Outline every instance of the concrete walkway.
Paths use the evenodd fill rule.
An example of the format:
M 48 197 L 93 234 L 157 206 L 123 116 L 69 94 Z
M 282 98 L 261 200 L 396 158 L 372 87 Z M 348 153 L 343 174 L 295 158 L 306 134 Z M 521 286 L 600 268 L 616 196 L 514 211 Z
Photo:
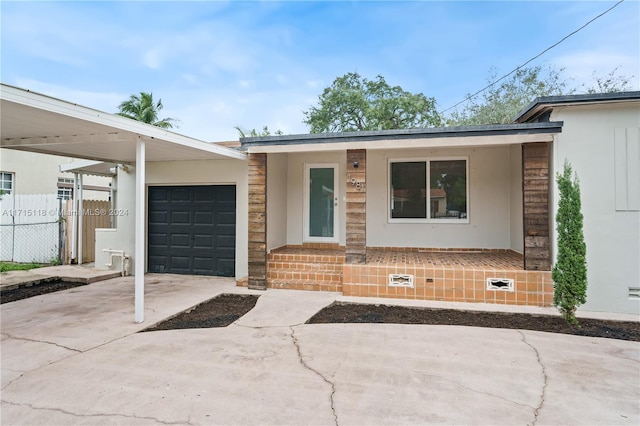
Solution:
M 94 269 L 91 263 L 86 265 L 62 265 L 37 268 L 30 270 L 22 270 L 2 272 L 0 276 L 0 288 L 3 290 L 9 290 L 20 287 L 36 284 L 44 281 L 59 280 L 73 282 L 79 282 L 88 284 L 121 276 L 121 272 L 110 270 L 102 270 Z
M 266 424 L 290 425 L 307 424 L 348 425 L 431 424 L 640 424 L 640 343 L 524 331 L 466 327 L 377 324 L 342 324 L 304 325 L 305 321 L 321 308 L 340 298 L 340 294 L 279 290 L 256 292 L 234 286 L 230 279 L 168 275 L 147 275 L 145 324 L 133 324 L 133 279 L 129 277 L 103 281 L 82 287 L 2 305 L 2 366 L 1 421 L 2 425 L 61 424 L 153 425 Z M 221 293 L 260 294 L 256 308 L 227 328 L 135 333 L 142 329 Z

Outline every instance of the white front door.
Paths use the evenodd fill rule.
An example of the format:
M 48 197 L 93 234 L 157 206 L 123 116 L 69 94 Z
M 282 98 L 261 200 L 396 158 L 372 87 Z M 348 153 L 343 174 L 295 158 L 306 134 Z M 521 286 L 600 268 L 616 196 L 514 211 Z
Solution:
M 305 164 L 304 199 L 305 197 L 304 213 L 305 242 L 338 242 L 338 210 L 339 206 L 338 189 L 338 164 L 332 163 L 325 164 Z

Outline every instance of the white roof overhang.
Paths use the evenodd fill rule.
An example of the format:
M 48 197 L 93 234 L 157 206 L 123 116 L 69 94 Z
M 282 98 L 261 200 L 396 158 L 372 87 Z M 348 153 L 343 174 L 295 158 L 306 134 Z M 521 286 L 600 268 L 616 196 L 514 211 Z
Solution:
M 58 166 L 61 172 L 79 173 L 87 175 L 102 176 L 106 176 L 110 177 L 116 175 L 114 168 L 118 166 L 118 163 L 89 160 L 79 160 Z
M 0 147 L 4 148 L 92 160 L 109 162 L 134 164 L 136 160 L 136 143 L 139 138 L 146 143 L 146 162 L 179 160 L 228 159 L 246 160 L 246 154 L 238 151 L 202 141 L 137 121 L 114 115 L 4 84 L 0 84 Z
M 250 153 L 268 153 L 342 151 L 349 149 L 379 150 L 425 148 L 461 148 L 512 145 L 540 142 L 552 142 L 555 135 L 562 131 L 563 122 L 546 122 L 542 123 L 518 123 L 499 125 L 460 126 L 437 128 L 349 132 L 325 134 L 292 135 L 245 138 L 241 139 L 242 146 Z
M 552 142 L 554 133 L 547 133 L 543 134 L 514 135 L 486 136 L 469 136 L 423 139 L 384 140 L 376 141 L 357 141 L 333 143 L 322 143 L 291 145 L 270 145 L 252 146 L 248 148 L 248 153 L 282 153 L 336 151 L 351 149 L 366 149 L 370 150 L 391 149 L 432 148 L 450 148 L 473 147 L 508 145 L 537 142 Z

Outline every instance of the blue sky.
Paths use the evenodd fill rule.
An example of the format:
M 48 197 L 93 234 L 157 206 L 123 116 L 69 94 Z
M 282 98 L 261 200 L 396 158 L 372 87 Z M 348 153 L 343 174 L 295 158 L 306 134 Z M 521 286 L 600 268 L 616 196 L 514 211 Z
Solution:
M 491 66 L 504 75 L 616 3 L 612 1 L 515 1 L 309 2 L 143 2 L 1 2 L 1 81 L 108 112 L 117 112 L 117 105 L 133 93 L 150 91 L 166 105 L 161 115 L 175 117 L 181 121 L 177 132 L 208 141 L 234 140 L 239 136 L 233 127 L 280 129 L 286 133 L 307 133 L 303 112 L 316 103 L 318 95 L 337 77 L 352 71 L 371 79 L 382 74 L 388 83 L 435 98 L 441 111 L 484 86 Z M 633 90 L 640 87 L 640 1 L 628 0 L 531 64 L 564 67 L 574 86 L 591 83 L 593 70 L 603 75 L 618 67 L 618 73 L 633 77 Z

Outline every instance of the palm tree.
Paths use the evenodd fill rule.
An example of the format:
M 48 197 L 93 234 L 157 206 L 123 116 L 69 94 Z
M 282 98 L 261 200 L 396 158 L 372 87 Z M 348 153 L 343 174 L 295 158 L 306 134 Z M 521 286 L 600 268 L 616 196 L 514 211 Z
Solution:
M 152 93 L 140 92 L 139 96 L 137 95 L 131 95 L 129 99 L 121 103 L 118 107 L 119 111 L 118 115 L 138 121 L 153 125 L 162 128 L 173 128 L 178 119 L 172 118 L 168 118 L 158 119 L 158 114 L 163 106 L 160 98 L 156 103 L 153 99 Z

